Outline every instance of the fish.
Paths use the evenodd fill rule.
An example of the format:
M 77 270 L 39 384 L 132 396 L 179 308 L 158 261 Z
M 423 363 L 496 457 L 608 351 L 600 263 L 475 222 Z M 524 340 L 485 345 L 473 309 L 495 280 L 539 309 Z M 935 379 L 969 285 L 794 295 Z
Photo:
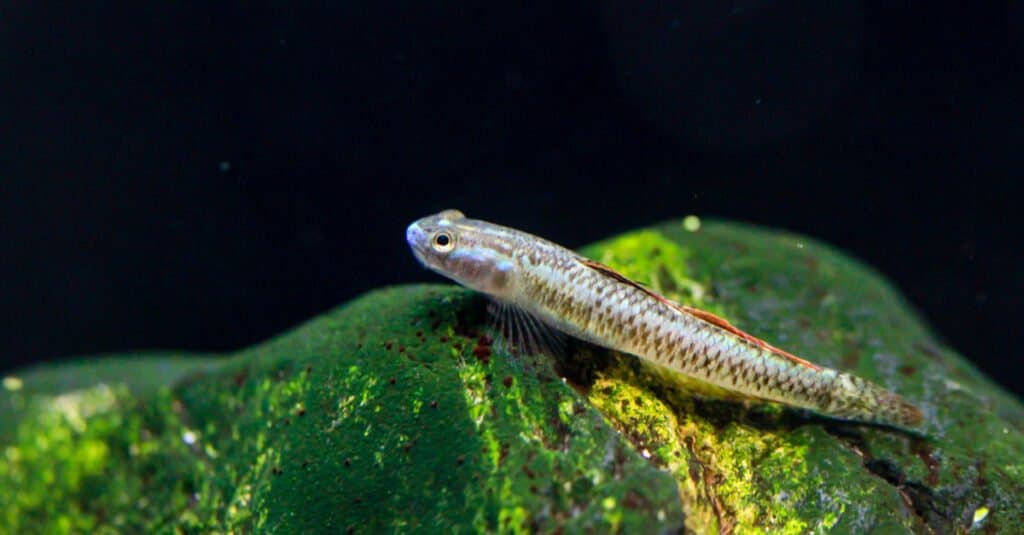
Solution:
M 467 218 L 460 210 L 451 209 L 413 221 L 406 229 L 406 239 L 414 256 L 423 266 L 466 287 L 489 296 L 505 330 L 522 348 L 533 350 L 557 347 L 566 336 L 639 358 L 670 371 L 744 397 L 806 410 L 834 419 L 907 428 L 921 426 L 923 412 L 902 397 L 866 379 L 804 360 L 741 330 L 717 315 L 672 301 L 611 268 L 536 235 L 485 221 Z

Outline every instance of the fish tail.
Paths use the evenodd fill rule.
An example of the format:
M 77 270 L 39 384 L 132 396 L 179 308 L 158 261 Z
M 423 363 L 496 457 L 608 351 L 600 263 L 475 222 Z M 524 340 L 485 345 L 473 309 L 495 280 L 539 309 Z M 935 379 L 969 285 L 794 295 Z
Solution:
M 840 372 L 835 378 L 828 405 L 823 411 L 830 415 L 841 418 L 902 427 L 918 427 L 923 421 L 923 415 L 919 408 L 910 403 L 900 396 L 863 378 Z

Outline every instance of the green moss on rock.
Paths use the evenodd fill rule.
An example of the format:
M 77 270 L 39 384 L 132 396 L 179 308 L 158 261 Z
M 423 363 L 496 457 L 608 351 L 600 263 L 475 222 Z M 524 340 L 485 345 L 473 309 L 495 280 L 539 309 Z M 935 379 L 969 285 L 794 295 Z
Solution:
M 645 273 L 654 288 L 680 301 L 724 315 L 738 326 L 812 360 L 862 375 L 916 401 L 927 415 L 921 435 L 834 422 L 776 406 L 708 400 L 690 395 L 704 387 L 685 384 L 630 357 L 616 357 L 600 371 L 587 370 L 597 384 L 613 387 L 589 389 L 588 399 L 639 448 L 676 452 L 682 443 L 681 462 L 664 454 L 652 456 L 654 463 L 678 477 L 689 526 L 693 531 L 774 532 L 782 533 L 891 531 L 954 533 L 982 527 L 987 532 L 1013 533 L 1024 517 L 1024 434 L 1024 407 L 933 337 L 893 289 L 876 273 L 826 246 L 800 236 L 732 224 L 712 223 L 693 233 L 676 224 L 623 235 L 582 250 L 643 281 Z M 676 436 L 665 439 L 664 427 L 673 427 Z
M 442 286 L 411 286 L 377 291 L 274 340 L 212 365 L 198 361 L 191 374 L 133 395 L 125 385 L 136 375 L 151 377 L 167 369 L 162 359 L 132 360 L 102 361 L 110 371 L 132 362 L 132 375 L 109 375 L 55 389 L 51 383 L 75 367 L 57 367 L 17 375 L 21 388 L 3 394 L 13 430 L 0 463 L 0 488 L 13 489 L 0 494 L 0 532 L 292 532 L 362 532 L 440 530 L 447 532 L 585 530 L 657 529 L 682 523 L 681 504 L 672 478 L 648 463 L 561 379 L 544 357 L 511 359 L 498 354 L 480 327 L 479 300 L 469 292 Z
M 243 532 L 303 533 L 440 531 L 453 532 L 673 532 L 682 529 L 709 533 L 1014 532 L 1024 514 L 1024 407 L 934 338 L 888 285 L 867 268 L 807 238 L 734 224 L 706 223 L 696 233 L 674 222 L 585 247 L 584 252 L 676 299 L 724 315 L 737 325 L 805 357 L 870 378 L 919 403 L 927 417 L 921 435 L 836 422 L 781 407 L 723 398 L 721 391 L 648 366 L 634 358 L 579 344 L 561 359 L 510 356 L 488 337 L 481 298 L 452 286 L 405 286 L 373 292 L 266 343 L 229 356 L 136 355 L 84 360 L 14 373 L 0 393 L 0 533 Z

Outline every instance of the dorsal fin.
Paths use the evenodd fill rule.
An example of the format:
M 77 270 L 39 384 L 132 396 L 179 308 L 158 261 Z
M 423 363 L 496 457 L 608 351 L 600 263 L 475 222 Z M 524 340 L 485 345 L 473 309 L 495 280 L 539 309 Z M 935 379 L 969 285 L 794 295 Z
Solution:
M 730 323 L 725 319 L 711 313 L 688 306 L 675 304 L 675 306 L 685 312 L 725 330 L 773 353 L 799 364 L 817 371 L 821 371 L 822 367 L 771 345 L 765 341 L 741 330 Z
M 602 274 L 612 278 L 620 282 L 630 285 L 647 293 L 657 298 L 662 298 L 639 283 L 629 278 L 608 266 L 592 260 L 580 257 L 579 261 L 584 265 Z
M 602 274 L 612 278 L 622 283 L 635 287 L 655 299 L 674 308 L 680 312 L 696 318 L 715 326 L 784 358 L 796 363 L 817 371 L 822 370 L 820 366 L 775 347 L 762 340 L 739 329 L 723 318 L 708 312 L 688 306 L 676 303 L 656 293 L 637 282 L 629 278 L 610 267 L 595 261 L 587 259 L 579 259 L 582 264 Z

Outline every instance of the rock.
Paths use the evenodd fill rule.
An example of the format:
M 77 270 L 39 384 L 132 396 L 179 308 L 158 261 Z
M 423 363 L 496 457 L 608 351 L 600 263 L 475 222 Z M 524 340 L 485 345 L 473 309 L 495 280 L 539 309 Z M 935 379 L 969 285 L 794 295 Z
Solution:
M 482 298 L 454 286 L 402 286 L 377 290 L 259 346 L 231 355 L 120 355 L 28 369 L 4 379 L 0 402 L 0 532 L 326 532 L 485 531 L 806 533 L 810 532 L 1013 533 L 1024 517 L 1024 407 L 932 336 L 903 301 L 878 275 L 851 259 L 803 237 L 728 223 L 695 224 L 692 220 L 631 233 L 583 249 L 588 254 L 682 302 L 707 309 L 798 355 L 864 376 L 904 395 L 924 409 L 926 421 L 919 433 L 838 422 L 778 406 L 706 397 L 713 390 L 619 355 L 579 343 L 565 356 L 512 357 L 489 337 Z

